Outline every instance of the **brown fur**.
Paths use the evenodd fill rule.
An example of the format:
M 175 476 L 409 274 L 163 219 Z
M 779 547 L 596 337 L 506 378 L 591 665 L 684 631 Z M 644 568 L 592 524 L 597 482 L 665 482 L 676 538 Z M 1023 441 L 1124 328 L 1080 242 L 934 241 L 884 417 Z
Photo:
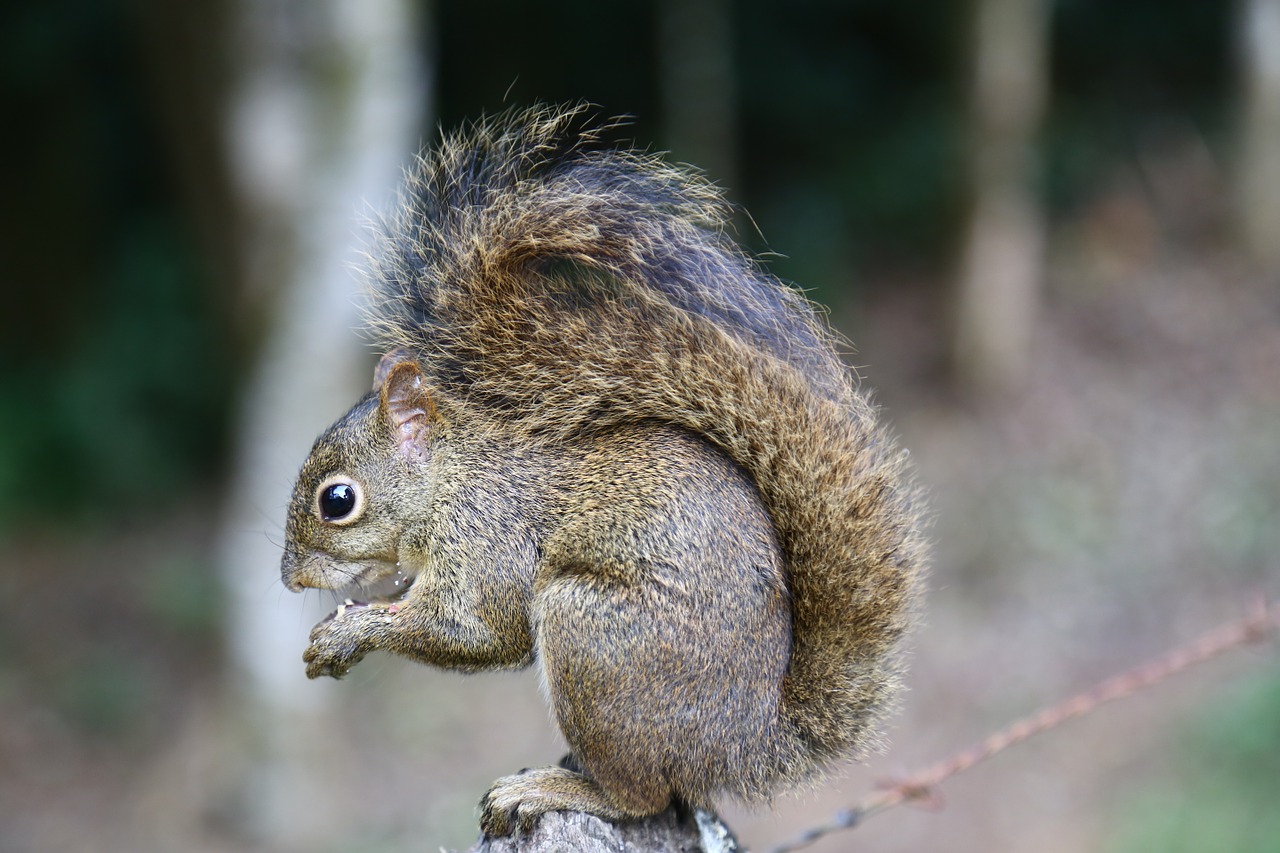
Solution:
M 833 760 L 865 751 L 898 686 L 901 638 L 910 625 L 924 560 L 919 506 L 900 452 L 837 355 L 837 342 L 805 300 L 767 274 L 723 234 L 729 211 L 711 184 L 655 158 L 596 147 L 596 131 L 578 129 L 582 111 L 532 111 L 481 124 L 448 140 L 420 162 L 374 254 L 375 326 L 390 357 L 378 372 L 379 387 L 319 440 L 302 472 L 290 514 L 283 576 L 293 589 L 387 575 L 394 560 L 417 576 L 404 601 L 352 607 L 317 627 L 307 654 L 310 675 L 340 675 L 369 650 L 384 649 L 460 670 L 540 664 L 557 719 L 582 772 L 556 768 L 500 780 L 485 798 L 483 826 L 502 833 L 551 809 L 576 808 L 615 818 L 657 813 L 674 797 L 704 805 L 720 790 L 754 800 L 814 775 Z M 361 490 L 359 517 L 332 522 L 317 518 L 317 488 L 344 477 Z

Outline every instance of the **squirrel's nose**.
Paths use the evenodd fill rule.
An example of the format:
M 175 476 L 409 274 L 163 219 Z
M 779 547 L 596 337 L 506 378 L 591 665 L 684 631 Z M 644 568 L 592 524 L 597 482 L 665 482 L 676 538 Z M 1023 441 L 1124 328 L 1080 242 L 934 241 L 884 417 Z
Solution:
M 303 568 L 297 551 L 291 547 L 286 547 L 281 562 L 281 577 L 283 585 L 291 592 L 299 592 L 308 586 L 305 582 L 305 572 Z

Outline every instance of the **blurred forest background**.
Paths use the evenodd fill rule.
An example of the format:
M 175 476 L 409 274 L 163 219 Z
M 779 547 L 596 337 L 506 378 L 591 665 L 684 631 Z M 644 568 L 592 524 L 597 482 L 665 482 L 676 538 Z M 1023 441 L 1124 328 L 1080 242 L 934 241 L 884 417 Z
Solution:
M 474 804 L 492 778 L 561 755 L 530 674 L 462 677 L 375 656 L 340 683 L 307 683 L 299 660 L 308 629 L 333 601 L 285 594 L 276 577 L 285 498 L 312 438 L 365 388 L 373 358 L 357 334 L 361 215 L 387 206 L 403 164 L 434 129 L 515 104 L 589 100 L 605 115 L 630 114 L 633 141 L 703 167 L 745 210 L 742 237 L 831 311 L 934 495 L 936 565 L 905 704 L 887 751 L 828 785 L 758 812 L 726 809 L 745 843 L 760 851 L 861 797 L 878 780 L 934 760 L 1014 718 L 1233 617 L 1253 594 L 1280 596 L 1280 0 L 969 0 L 699 0 L 409 3 L 404 0 L 55 0 L 6 6 L 0 67 L 7 119 L 0 333 L 0 851 L 396 851 L 468 846 L 475 832 Z M 1274 644 L 1236 654 L 1023 746 L 947 784 L 945 810 L 898 809 L 813 850 L 1280 851 L 1280 667 Z

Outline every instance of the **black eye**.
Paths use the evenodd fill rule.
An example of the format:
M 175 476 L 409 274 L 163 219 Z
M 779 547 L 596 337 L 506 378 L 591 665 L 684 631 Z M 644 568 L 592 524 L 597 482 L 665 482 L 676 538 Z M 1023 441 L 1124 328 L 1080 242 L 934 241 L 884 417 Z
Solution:
M 355 509 L 358 502 L 358 495 L 355 485 L 344 482 L 337 482 L 322 487 L 318 496 L 318 503 L 322 519 L 331 522 L 346 519 Z

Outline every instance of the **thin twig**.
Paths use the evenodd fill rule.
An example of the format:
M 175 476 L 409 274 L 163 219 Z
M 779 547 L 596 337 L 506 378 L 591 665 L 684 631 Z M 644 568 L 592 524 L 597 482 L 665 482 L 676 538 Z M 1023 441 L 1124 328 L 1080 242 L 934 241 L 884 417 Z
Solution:
M 1236 647 L 1261 641 L 1280 631 L 1280 605 L 1270 605 L 1261 597 L 1242 618 L 1220 627 L 1162 657 L 1109 678 L 1085 691 L 1018 721 L 970 747 L 901 780 L 867 798 L 851 809 L 842 810 L 828 823 L 810 830 L 794 840 L 774 848 L 772 853 L 787 853 L 807 847 L 827 834 L 856 826 L 870 816 L 909 801 L 936 799 L 936 788 L 940 783 L 1012 746 L 1074 718 L 1089 713 L 1105 703 L 1128 696 Z

